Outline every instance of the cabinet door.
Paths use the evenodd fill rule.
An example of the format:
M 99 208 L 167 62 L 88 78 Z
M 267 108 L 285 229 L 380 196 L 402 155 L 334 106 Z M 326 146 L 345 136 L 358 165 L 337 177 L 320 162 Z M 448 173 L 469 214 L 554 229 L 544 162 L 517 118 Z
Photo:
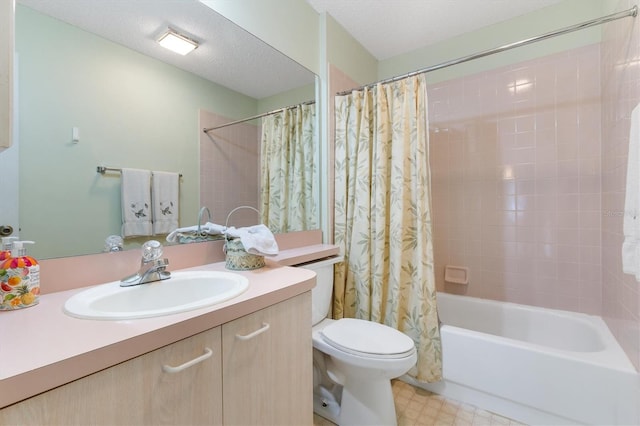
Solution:
M 313 425 L 312 386 L 311 296 L 311 291 L 306 293 L 225 324 L 222 327 L 223 357 L 223 409 L 225 425 Z
M 222 424 L 222 398 L 220 339 L 220 326 L 99 372 L 0 410 L 0 424 L 41 425 L 181 425 Z M 184 368 L 174 372 L 166 372 L 164 366 Z M 190 366 L 184 364 L 195 359 L 202 360 Z M 207 348 L 213 351 L 209 357 Z
M 0 151 L 11 146 L 12 128 L 12 107 L 13 77 L 12 79 L 13 67 L 14 37 L 14 16 L 15 4 L 14 0 L 2 0 L 0 3 Z

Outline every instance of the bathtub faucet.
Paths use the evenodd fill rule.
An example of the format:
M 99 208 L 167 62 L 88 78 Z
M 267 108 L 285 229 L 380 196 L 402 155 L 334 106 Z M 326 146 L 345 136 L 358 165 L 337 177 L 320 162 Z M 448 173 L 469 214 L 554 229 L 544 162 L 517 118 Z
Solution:
M 142 249 L 142 256 L 140 268 L 138 272 L 126 277 L 121 280 L 120 286 L 125 287 L 169 279 L 172 275 L 166 269 L 169 263 L 168 259 L 161 257 L 163 252 L 161 243 L 155 240 L 150 240 L 143 244 Z

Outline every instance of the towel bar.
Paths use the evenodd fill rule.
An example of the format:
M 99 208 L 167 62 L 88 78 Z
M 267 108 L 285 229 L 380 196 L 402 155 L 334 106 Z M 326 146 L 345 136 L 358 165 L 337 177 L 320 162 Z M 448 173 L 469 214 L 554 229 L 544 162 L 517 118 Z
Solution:
M 118 172 L 122 172 L 122 169 L 120 168 L 115 168 L 103 166 L 97 166 L 97 173 L 104 174 L 109 171 Z M 179 176 L 181 178 L 184 176 L 180 173 Z

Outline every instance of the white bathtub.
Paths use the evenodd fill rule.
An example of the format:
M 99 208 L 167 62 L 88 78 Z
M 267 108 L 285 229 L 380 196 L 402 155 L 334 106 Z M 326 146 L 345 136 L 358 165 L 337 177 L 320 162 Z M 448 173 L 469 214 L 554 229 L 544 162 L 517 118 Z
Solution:
M 582 314 L 454 295 L 438 293 L 438 308 L 442 324 L 441 331 L 443 351 L 443 381 L 429 384 L 416 383 L 406 376 L 402 379 L 428 390 L 456 400 L 468 403 L 531 425 L 554 424 L 640 425 L 639 403 L 640 377 L 609 331 L 601 318 Z

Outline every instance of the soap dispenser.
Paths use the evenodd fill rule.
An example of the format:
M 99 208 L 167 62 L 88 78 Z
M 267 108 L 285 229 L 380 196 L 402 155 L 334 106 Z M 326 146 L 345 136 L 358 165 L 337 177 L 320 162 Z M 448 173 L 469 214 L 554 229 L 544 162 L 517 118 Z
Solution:
M 40 288 L 39 279 L 39 263 L 33 258 L 26 255 L 26 249 L 23 244 L 33 244 L 33 241 L 12 241 L 11 256 L 0 263 L 0 310 L 12 310 L 24 308 L 36 305 L 39 301 Z
M 7 259 L 11 256 L 11 250 L 13 242 L 13 241 L 18 239 L 18 238 L 14 236 L 11 236 L 7 237 L 2 237 L 1 239 L 1 243 L 2 245 L 0 249 L 0 262 L 2 262 Z

